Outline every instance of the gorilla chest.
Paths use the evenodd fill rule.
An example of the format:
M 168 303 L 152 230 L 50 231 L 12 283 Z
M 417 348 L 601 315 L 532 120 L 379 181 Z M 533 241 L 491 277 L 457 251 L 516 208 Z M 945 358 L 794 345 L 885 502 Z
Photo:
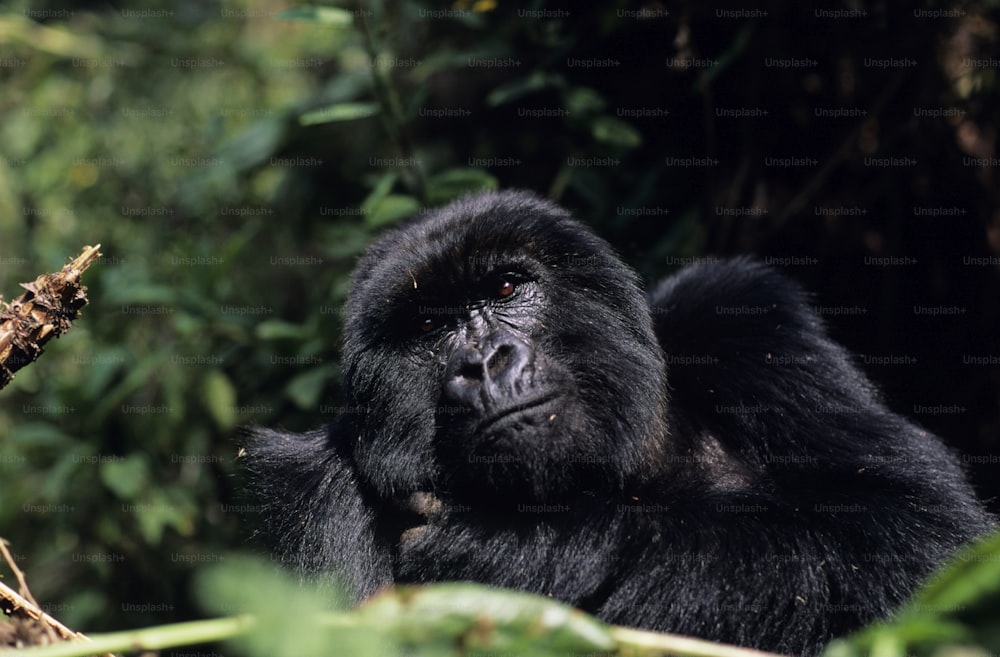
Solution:
M 609 556 L 620 553 L 620 530 L 617 523 L 601 525 L 608 531 L 594 532 L 594 513 L 589 513 L 590 523 L 584 525 L 569 508 L 554 505 L 539 512 L 526 511 L 514 517 L 500 517 L 467 513 L 460 518 L 440 518 L 402 533 L 393 560 L 394 580 L 401 583 L 425 583 L 462 580 L 529 591 L 558 598 L 571 603 L 579 603 L 595 593 L 613 574 L 614 560 Z

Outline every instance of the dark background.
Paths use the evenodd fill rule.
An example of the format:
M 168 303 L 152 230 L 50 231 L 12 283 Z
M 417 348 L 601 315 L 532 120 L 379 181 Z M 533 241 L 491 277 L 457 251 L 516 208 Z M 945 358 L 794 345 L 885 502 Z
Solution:
M 20 293 L 17 284 L 58 268 L 85 245 L 101 242 L 104 258 L 85 275 L 91 301 L 78 325 L 0 394 L 0 525 L 40 602 L 61 619 L 85 631 L 139 626 L 193 617 L 187 579 L 198 565 L 226 560 L 226 550 L 249 547 L 236 463 L 238 426 L 254 423 L 302 430 L 338 414 L 340 309 L 353 263 L 377 232 L 416 210 L 483 186 L 528 188 L 556 199 L 594 227 L 651 283 L 696 258 L 751 253 L 767 259 L 810 288 L 835 337 L 850 347 L 895 410 L 916 420 L 963 454 L 980 493 L 998 510 L 1000 455 L 1000 216 L 997 3 L 596 3 L 403 2 L 280 16 L 284 3 L 5 3 L 0 9 L 0 287 L 8 301 Z

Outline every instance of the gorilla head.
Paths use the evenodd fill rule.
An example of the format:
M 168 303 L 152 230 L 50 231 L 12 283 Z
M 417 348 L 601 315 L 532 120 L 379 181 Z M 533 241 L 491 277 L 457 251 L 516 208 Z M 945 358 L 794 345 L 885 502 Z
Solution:
M 653 333 L 648 304 L 632 272 L 612 253 L 606 243 L 584 230 L 560 208 L 524 193 L 489 193 L 465 199 L 382 237 L 358 264 L 348 300 L 344 366 L 347 389 L 360 410 L 356 455 L 359 469 L 384 496 L 396 496 L 418 490 L 443 489 L 480 504 L 506 500 L 550 501 L 567 495 L 625 485 L 627 481 L 645 476 L 660 450 L 666 414 L 665 373 L 661 350 Z

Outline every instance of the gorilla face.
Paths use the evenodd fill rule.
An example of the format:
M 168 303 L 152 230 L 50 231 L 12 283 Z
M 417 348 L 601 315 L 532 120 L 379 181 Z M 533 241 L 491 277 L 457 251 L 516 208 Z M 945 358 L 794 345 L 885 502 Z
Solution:
M 382 237 L 358 264 L 348 300 L 344 359 L 346 384 L 359 409 L 355 455 L 361 476 L 383 495 L 399 499 L 421 490 L 471 503 L 550 500 L 610 487 L 619 489 L 629 481 L 646 476 L 662 445 L 666 404 L 663 357 L 651 327 L 649 308 L 634 276 L 599 238 L 583 230 L 558 207 L 525 194 L 497 193 L 468 198 Z

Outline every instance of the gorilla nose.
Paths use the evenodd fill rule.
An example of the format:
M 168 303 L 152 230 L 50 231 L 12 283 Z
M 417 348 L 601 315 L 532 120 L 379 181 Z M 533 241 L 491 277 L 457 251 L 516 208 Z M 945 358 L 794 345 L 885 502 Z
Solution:
M 508 334 L 487 341 L 481 349 L 465 346 L 459 349 L 449 361 L 445 377 L 445 396 L 453 400 L 482 410 L 484 406 L 501 399 L 518 397 L 524 388 L 524 381 L 533 359 L 533 348 L 526 342 L 514 336 Z

